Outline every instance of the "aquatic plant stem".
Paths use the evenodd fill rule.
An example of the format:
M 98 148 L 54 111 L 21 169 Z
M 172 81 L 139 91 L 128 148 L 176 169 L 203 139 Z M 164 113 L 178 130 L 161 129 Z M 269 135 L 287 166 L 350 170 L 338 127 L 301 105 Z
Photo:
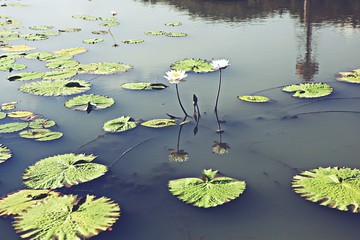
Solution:
M 178 88 L 178 84 L 175 84 L 176 88 L 177 98 L 181 108 L 186 117 L 190 117 L 187 113 L 182 104 L 180 97 Z
M 114 36 L 111 31 L 111 27 L 109 27 L 108 31 L 112 38 L 113 42 L 114 42 L 113 47 L 118 47 L 118 44 L 117 44 Z
M 96 141 L 97 140 L 106 136 L 108 133 L 104 133 L 104 134 L 99 135 L 94 139 L 80 146 L 76 149 L 75 150 L 74 152 L 76 153 L 76 152 L 85 146 Z
M 216 99 L 214 111 L 217 113 L 218 103 L 220 93 L 222 78 L 222 71 L 220 68 L 219 72 L 220 70 L 219 77 L 219 82 L 218 86 Z

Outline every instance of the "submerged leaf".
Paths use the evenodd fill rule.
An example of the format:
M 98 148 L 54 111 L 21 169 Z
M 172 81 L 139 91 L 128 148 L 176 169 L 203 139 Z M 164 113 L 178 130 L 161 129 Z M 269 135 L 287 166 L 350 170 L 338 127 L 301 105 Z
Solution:
M 120 215 L 120 209 L 119 205 L 110 199 L 105 197 L 97 198 L 91 195 L 87 195 L 83 198 L 79 198 L 74 195 L 65 195 L 60 197 L 52 197 L 46 202 L 38 206 L 31 208 L 24 212 L 19 216 L 15 218 L 14 225 L 15 230 L 19 233 L 22 238 L 41 239 L 68 239 L 74 240 L 87 239 L 98 234 L 102 231 L 106 230 L 114 224 Z
M 292 186 L 296 193 L 310 201 L 319 203 L 320 205 L 338 209 L 342 211 L 350 211 L 356 213 L 360 212 L 360 169 L 343 168 L 333 167 L 323 168 L 319 168 L 305 171 L 293 177 Z
M 176 70 L 180 70 L 188 72 L 189 71 L 193 71 L 197 73 L 208 72 L 210 72 L 214 71 L 210 62 L 206 60 L 191 58 L 193 59 L 185 59 L 177 61 L 170 66 L 171 69 Z
M 10 123 L 0 124 L 0 133 L 10 133 L 19 131 L 25 129 L 28 125 L 28 123 L 22 122 L 12 122 L 14 123 Z
M 92 94 L 84 94 L 79 96 L 78 96 L 68 100 L 65 103 L 65 107 L 70 108 L 75 110 L 86 111 L 90 102 L 91 105 L 93 110 L 99 110 L 107 108 L 113 105 L 115 102 L 112 98 L 105 96 L 98 95 Z
M 125 83 L 121 85 L 122 88 L 132 90 L 162 90 L 168 87 L 167 85 L 160 83 L 142 82 L 134 82 L 130 83 Z
M 328 84 L 320 83 L 306 83 L 302 84 L 295 84 L 284 87 L 282 90 L 286 92 L 295 92 L 292 97 L 305 98 L 316 98 L 326 96 L 332 93 L 333 89 Z
M 115 133 L 116 132 L 123 132 L 134 128 L 137 127 L 138 123 L 130 117 L 128 116 L 122 116 L 122 117 L 110 120 L 104 123 L 103 128 L 104 131 L 109 132 Z
M 176 124 L 176 120 L 174 119 L 154 119 L 152 120 L 146 121 L 141 123 L 142 126 L 153 128 L 161 128 L 171 126 L 175 126 Z
M 262 96 L 244 95 L 242 96 L 238 96 L 238 100 L 239 99 L 243 101 L 249 102 L 253 102 L 260 103 L 269 102 L 270 100 L 269 98 Z
M 2 163 L 11 158 L 12 155 L 10 150 L 5 146 L 1 144 L 0 145 L 0 163 Z M 0 215 L 1 217 L 1 210 L 1 206 L 0 209 Z
M 246 187 L 246 182 L 238 180 L 230 177 L 218 176 L 218 170 L 213 171 L 212 169 L 203 169 L 203 178 L 185 178 L 173 180 L 169 180 L 168 186 L 171 193 L 178 198 L 183 201 L 191 204 L 197 207 L 202 207 L 206 208 L 213 207 L 223 204 L 232 200 L 240 196 L 244 191 Z
M 77 154 L 70 153 L 66 154 L 58 155 L 42 159 L 27 169 L 23 175 L 24 184 L 28 187 L 34 189 L 53 189 L 67 186 L 67 187 L 81 183 L 90 181 L 103 175 L 107 172 L 107 168 L 105 165 L 94 163 L 90 163 L 97 157 L 93 155 Z

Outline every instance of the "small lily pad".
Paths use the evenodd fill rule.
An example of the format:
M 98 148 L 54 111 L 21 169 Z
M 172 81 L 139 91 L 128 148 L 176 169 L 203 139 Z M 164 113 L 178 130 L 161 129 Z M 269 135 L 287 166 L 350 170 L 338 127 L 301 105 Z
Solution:
M 193 71 L 197 73 L 209 72 L 213 72 L 214 71 L 212 68 L 211 62 L 201 59 L 196 59 L 193 58 L 189 59 L 185 59 L 177 61 L 170 66 L 171 69 L 174 70 L 180 70 L 188 72 L 189 71 Z
M 54 54 L 63 55 L 74 55 L 86 52 L 89 51 L 85 48 L 81 47 L 76 47 L 78 48 L 61 49 L 61 50 L 54 51 Z
M 15 112 L 11 112 L 7 114 L 8 117 L 13 118 L 20 118 L 28 116 L 33 114 L 32 112 L 28 111 L 13 111 Z
M 5 146 L 1 144 L 0 145 L 0 163 L 2 163 L 11 158 L 12 155 L 10 150 Z M 1 206 L 0 208 L 0 217 L 1 215 Z M 1 203 L 1 199 L 0 201 Z
M 332 93 L 333 89 L 328 84 L 320 83 L 306 83 L 302 84 L 295 84 L 284 87 L 282 90 L 286 92 L 295 92 L 292 97 L 305 98 L 316 98 L 326 96 Z
M 0 71 L 4 71 L 9 72 L 22 70 L 26 68 L 27 68 L 27 66 L 23 64 L 19 64 L 15 63 L 16 64 L 12 64 L 0 66 Z
M 9 110 L 11 110 L 15 108 L 17 106 L 14 106 L 18 103 L 16 102 L 10 102 L 6 103 L 2 103 L 0 107 L 0 110 L 4 111 Z
M 121 85 L 122 88 L 132 90 L 162 90 L 168 87 L 167 85 L 161 83 L 143 82 L 133 82 L 129 83 L 125 83 Z
M 135 120 L 128 116 L 122 116 L 122 117 L 110 120 L 104 123 L 103 127 L 104 131 L 113 133 L 122 132 L 135 128 L 138 124 Z
M 136 44 L 144 42 L 144 40 L 140 39 L 128 39 L 121 41 L 126 44 Z
M 81 19 L 89 21 L 94 21 L 99 20 L 102 18 L 88 15 L 73 15 L 72 17 L 76 19 Z
M 44 118 L 38 118 L 40 119 L 35 119 L 35 120 L 30 122 L 29 125 L 30 128 L 38 129 L 43 128 L 49 128 L 56 125 L 55 121 L 46 119 Z
M 48 141 L 57 139 L 63 136 L 64 135 L 60 132 L 52 132 L 51 130 L 42 128 L 40 129 L 33 129 L 25 130 L 20 132 L 19 135 L 23 138 L 35 139 L 37 141 Z
M 104 21 L 106 22 L 101 22 L 100 24 L 101 26 L 110 27 L 120 25 L 120 23 L 115 21 Z
M 176 26 L 180 26 L 183 24 L 180 22 L 169 22 L 164 25 L 174 27 Z
M 24 129 L 28 126 L 28 123 L 22 122 L 12 122 L 14 123 L 10 123 L 0 124 L 0 133 L 10 133 L 20 131 Z
M 11 45 L 11 46 L 3 48 L 0 49 L 4 51 L 17 52 L 28 51 L 36 49 L 37 48 L 26 45 Z
M 45 73 L 43 72 L 21 72 L 23 73 L 19 73 L 8 76 L 7 79 L 10 81 L 22 81 L 33 80 L 38 79 L 43 77 Z
M 232 178 L 219 175 L 218 170 L 204 169 L 202 178 L 185 178 L 173 180 L 169 181 L 168 185 L 170 192 L 181 200 L 185 202 L 193 205 L 197 207 L 201 207 L 205 208 L 214 207 L 223 204 L 232 200 L 239 197 L 244 191 L 246 187 L 246 182 Z
M 269 98 L 262 96 L 242 95 L 244 96 L 238 96 L 238 100 L 239 99 L 243 101 L 250 102 L 260 103 L 269 102 L 270 100 Z
M 67 33 L 72 32 L 78 32 L 82 30 L 79 28 L 68 28 L 66 29 L 60 29 L 59 32 L 69 32 Z
M 93 31 L 92 34 L 99 35 L 104 35 L 109 33 L 109 32 L 104 30 L 101 30 L 97 31 Z
M 165 36 L 170 37 L 186 37 L 187 35 L 187 33 L 179 32 L 168 32 L 164 34 Z
M 81 65 L 78 67 L 82 68 L 83 71 L 80 70 L 79 73 L 86 73 L 99 75 L 112 74 L 119 72 L 125 72 L 132 68 L 134 68 L 130 65 L 121 63 L 113 62 L 100 62 L 98 63 L 93 63 L 86 65 Z
M 45 72 L 45 73 L 42 78 L 44 80 L 57 80 L 70 78 L 76 75 L 77 75 L 78 72 L 76 70 L 70 69 L 57 69 L 49 72 Z
M 24 34 L 19 37 L 21 37 L 26 40 L 29 41 L 38 41 L 50 39 L 48 38 L 50 37 L 44 34 L 34 33 L 32 34 Z
M 161 128 L 165 127 L 174 126 L 176 125 L 176 120 L 174 119 L 154 119 L 152 120 L 146 121 L 141 123 L 142 126 L 153 128 Z
M 96 38 L 90 38 L 92 39 L 87 39 L 83 40 L 83 43 L 88 44 L 94 44 L 99 43 L 104 41 L 104 39 Z
M 38 26 L 33 26 L 29 27 L 29 29 L 34 30 L 39 30 L 39 31 L 52 29 L 55 27 L 48 25 L 42 25 Z
M 163 31 L 148 31 L 143 34 L 153 36 L 165 35 L 167 33 Z
M 360 70 L 358 69 L 355 70 L 351 72 L 340 72 L 338 73 L 342 76 L 340 77 L 338 77 L 337 80 L 340 81 L 344 82 L 360 84 Z
M 36 141 L 42 141 L 40 142 L 55 140 L 60 138 L 64 135 L 62 134 L 64 133 L 51 131 L 47 133 L 42 135 L 41 137 L 36 138 Z
M 80 64 L 80 63 L 74 60 L 67 60 L 63 61 L 56 61 L 50 62 L 46 64 L 46 67 L 50 69 L 54 69 L 58 68 L 63 69 L 70 68 L 74 68 Z
M 24 56 L 24 58 L 31 59 L 36 59 L 41 60 L 45 58 L 47 58 L 53 56 L 53 54 L 49 52 L 33 52 L 35 53 L 26 54 L 28 55 Z
M 4 119 L 6 117 L 6 113 L 0 111 L 0 119 Z
M 107 108 L 113 105 L 116 102 L 111 98 L 106 96 L 91 94 L 85 94 L 78 96 L 68 100 L 65 103 L 65 107 L 76 110 L 85 111 L 89 112 L 89 105 L 92 109 L 90 110 L 99 110 Z

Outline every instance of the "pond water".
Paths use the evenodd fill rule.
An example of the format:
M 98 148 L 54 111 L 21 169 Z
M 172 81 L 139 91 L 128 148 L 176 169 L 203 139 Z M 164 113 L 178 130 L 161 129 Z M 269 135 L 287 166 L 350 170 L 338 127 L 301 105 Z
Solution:
M 11 41 L 13 45 L 25 44 L 38 48 L 32 51 L 53 51 L 66 48 L 85 47 L 90 51 L 73 57 L 81 63 L 102 62 L 119 62 L 134 65 L 133 69 L 123 73 L 96 76 L 88 74 L 79 75 L 73 78 L 91 81 L 92 87 L 87 93 L 106 95 L 116 100 L 115 105 L 108 109 L 87 113 L 65 109 L 64 102 L 71 97 L 43 97 L 22 93 L 17 89 L 25 83 L 7 81 L 8 72 L 0 72 L 0 103 L 18 101 L 17 110 L 29 110 L 56 121 L 56 129 L 64 134 L 62 138 L 48 142 L 37 142 L 19 137 L 16 133 L 0 135 L 0 143 L 11 149 L 13 157 L 0 165 L 0 196 L 25 188 L 20 178 L 26 168 L 42 158 L 72 152 L 84 144 L 77 152 L 98 155 L 96 162 L 109 165 L 125 151 L 143 140 L 152 138 L 130 151 L 115 164 L 106 175 L 96 180 L 59 191 L 69 194 L 107 196 L 121 205 L 121 216 L 110 231 L 103 232 L 92 239 L 124 239 L 129 240 L 152 239 L 196 240 L 309 239 L 358 239 L 359 215 L 327 208 L 305 200 L 296 194 L 291 187 L 292 177 L 300 171 L 319 167 L 340 166 L 359 168 L 360 141 L 359 114 L 345 111 L 359 111 L 359 86 L 336 81 L 338 71 L 349 71 L 360 67 L 360 2 L 356 0 L 339 1 L 335 0 L 306 1 L 277 0 L 211 1 L 165 0 L 79 1 L 28 0 L 15 2 L 31 5 L 26 7 L 1 7 L 1 13 L 21 21 L 22 33 L 30 33 L 29 26 L 52 25 L 57 29 L 81 28 L 81 32 L 65 33 L 47 40 L 30 42 L 23 40 Z M 122 89 L 120 85 L 126 82 L 147 81 L 168 84 L 163 76 L 172 63 L 185 58 L 218 59 L 230 59 L 231 66 L 222 71 L 222 83 L 218 108 L 223 134 L 215 133 L 218 128 L 214 108 L 220 72 L 199 74 L 191 73 L 179 87 L 181 99 L 188 112 L 192 114 L 192 95 L 198 96 L 201 115 L 197 134 L 193 135 L 194 121 L 182 126 L 178 141 L 180 126 L 157 129 L 140 127 L 121 134 L 110 134 L 86 144 L 105 132 L 101 129 L 105 121 L 125 115 L 144 120 L 167 117 L 166 113 L 179 117 L 183 115 L 177 99 L 174 84 L 161 91 L 133 91 Z M 170 179 L 201 176 L 201 170 L 210 168 L 218 170 L 225 175 L 246 181 L 247 187 L 243 195 L 235 200 L 215 208 L 204 209 L 185 204 L 169 193 L 167 184 Z M 281 92 L 281 86 L 305 82 L 326 82 L 334 88 L 334 92 L 322 101 L 293 98 L 290 93 Z M 72 18 L 73 15 L 110 16 L 110 11 L 117 11 L 120 25 L 110 28 L 119 46 L 115 49 L 110 35 L 101 36 L 106 41 L 93 45 L 84 44 L 82 40 L 94 37 L 92 31 L 107 30 L 97 22 Z M 11 226 L 12 218 L 0 218 L 1 239 L 20 239 Z M 236 96 L 257 93 L 272 99 L 269 104 L 242 103 Z M 188 153 L 189 160 L 180 163 L 168 160 L 169 150 L 177 147 Z M 185 37 L 148 36 L 143 32 L 156 30 L 184 32 L 189 35 Z M 48 71 L 44 64 L 35 60 L 18 59 L 29 67 L 22 71 Z M 220 140 L 231 147 L 226 154 L 213 153 L 212 146 Z M 141 44 L 122 44 L 122 39 L 143 38 Z M 179 22 L 183 25 L 175 27 L 165 26 L 166 22 Z

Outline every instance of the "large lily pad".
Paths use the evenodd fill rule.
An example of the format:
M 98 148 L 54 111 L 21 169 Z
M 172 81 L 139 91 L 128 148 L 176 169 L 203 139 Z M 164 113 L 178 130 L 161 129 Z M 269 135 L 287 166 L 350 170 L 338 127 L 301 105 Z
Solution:
M 360 69 L 357 69 L 351 72 L 340 72 L 338 73 L 342 76 L 337 78 L 338 81 L 353 83 L 355 83 L 360 84 Z
M 10 123 L 0 124 L 0 133 L 10 133 L 19 131 L 25 129 L 28 125 L 28 123 L 22 122 L 12 122 L 14 123 Z
M 87 239 L 98 234 L 102 231 L 106 230 L 114 224 L 120 215 L 120 209 L 119 205 L 110 199 L 105 197 L 97 198 L 94 196 L 90 195 L 80 198 L 74 195 L 63 195 L 65 196 L 51 198 L 45 203 L 27 210 L 27 211 L 16 217 L 13 226 L 22 238 L 41 239 L 69 239 L 74 240 Z
M 0 200 L 0 216 L 9 215 L 17 215 L 22 213 L 30 208 L 46 202 L 50 197 L 59 196 L 60 193 L 49 190 L 42 190 L 24 189 L 8 195 L 1 199 Z
M 246 183 L 242 181 L 232 178 L 219 175 L 217 170 L 208 169 L 204 169 L 202 178 L 181 178 L 183 179 L 170 180 L 168 186 L 171 193 L 178 198 L 183 201 L 191 204 L 197 207 L 202 207 L 206 208 L 213 207 L 223 204 L 232 200 L 240 196 L 244 191 L 246 187 Z
M 125 83 L 121 85 L 122 88 L 132 90 L 162 90 L 168 87 L 167 85 L 161 83 L 143 82 L 128 82 L 130 83 Z
M 137 127 L 138 123 L 135 120 L 128 116 L 122 116 L 122 117 L 110 120 L 105 123 L 104 123 L 103 127 L 104 131 L 109 132 L 115 133 L 116 132 L 123 132 L 134 128 Z
M 22 111 L 18 110 L 20 111 L 16 111 L 8 113 L 7 116 L 11 118 L 22 118 L 33 114 L 32 112 L 28 111 Z
M 99 75 L 109 74 L 113 74 L 119 72 L 125 72 L 134 67 L 131 66 L 131 65 L 114 62 L 100 62 L 98 63 L 93 63 L 86 65 L 80 65 L 83 71 L 79 70 L 79 73 L 87 73 Z
M 43 72 L 21 72 L 23 73 L 19 73 L 8 76 L 7 79 L 10 81 L 20 81 L 35 80 L 43 77 L 45 73 Z
M 2 163 L 11 158 L 12 155 L 10 150 L 5 146 L 1 144 L 0 145 L 0 163 Z M 1 215 L 1 207 L 0 209 L 0 217 Z
M 80 64 L 80 63 L 74 60 L 72 60 L 66 59 L 68 60 L 54 61 L 50 62 L 45 65 L 47 68 L 54 69 L 58 68 L 63 69 L 70 68 L 74 68 Z
M 316 98 L 326 96 L 332 93 L 333 89 L 328 84 L 320 83 L 306 83 L 302 84 L 294 84 L 285 87 L 281 89 L 286 92 L 295 92 L 292 97 L 305 98 Z
M 244 101 L 249 102 L 260 103 L 269 102 L 270 100 L 269 98 L 262 96 L 245 95 L 241 96 L 238 96 L 238 99 Z
M 90 181 L 104 175 L 107 171 L 107 167 L 104 165 L 91 162 L 97 157 L 93 155 L 77 154 L 70 153 L 66 154 L 58 155 L 42 159 L 27 169 L 23 175 L 24 184 L 29 188 L 36 189 L 53 189 L 67 186 L 67 187 L 81 183 Z
M 70 69 L 57 69 L 50 72 L 46 72 L 43 76 L 42 79 L 47 80 L 52 80 L 67 79 L 72 77 L 76 75 L 77 75 L 78 72 L 76 70 Z
M 65 107 L 70 108 L 75 110 L 86 111 L 88 112 L 92 110 L 99 110 L 107 108 L 113 105 L 116 102 L 111 98 L 106 96 L 91 94 L 84 94 L 79 96 L 78 96 L 68 100 L 65 103 Z
M 40 119 L 35 119 L 35 120 L 29 123 L 29 127 L 32 128 L 36 129 L 45 128 L 49 128 L 55 125 L 56 124 L 55 121 L 46 119 L 44 118 L 38 118 Z
M 26 84 L 20 87 L 19 89 L 20 91 L 36 95 L 45 96 L 62 96 L 75 94 L 79 93 L 84 92 L 90 89 L 91 85 L 91 84 L 83 80 L 43 80 L 43 81 Z
M 292 187 L 293 187 L 296 193 L 310 201 L 319 203 L 320 205 L 338 209 L 342 211 L 360 212 L 360 169 L 343 168 L 333 167 L 323 168 L 319 168 L 305 171 L 293 177 Z
M 193 71 L 197 73 L 210 72 L 214 71 L 212 68 L 211 62 L 201 59 L 196 59 L 192 58 L 190 59 L 185 59 L 177 61 L 170 66 L 171 69 L 176 70 L 180 70 L 188 72 L 189 71 Z
M 78 48 L 61 49 L 61 50 L 54 51 L 54 54 L 63 55 L 74 55 L 86 52 L 89 51 L 85 48 L 81 47 L 76 47 Z
M 28 51 L 36 49 L 37 48 L 26 45 L 11 45 L 11 46 L 3 48 L 1 48 L 1 50 L 6 51 L 15 52 L 19 52 Z
M 153 128 L 161 128 L 171 126 L 175 126 L 176 124 L 176 120 L 174 119 L 154 119 L 152 120 L 146 121 L 141 123 L 142 126 Z

